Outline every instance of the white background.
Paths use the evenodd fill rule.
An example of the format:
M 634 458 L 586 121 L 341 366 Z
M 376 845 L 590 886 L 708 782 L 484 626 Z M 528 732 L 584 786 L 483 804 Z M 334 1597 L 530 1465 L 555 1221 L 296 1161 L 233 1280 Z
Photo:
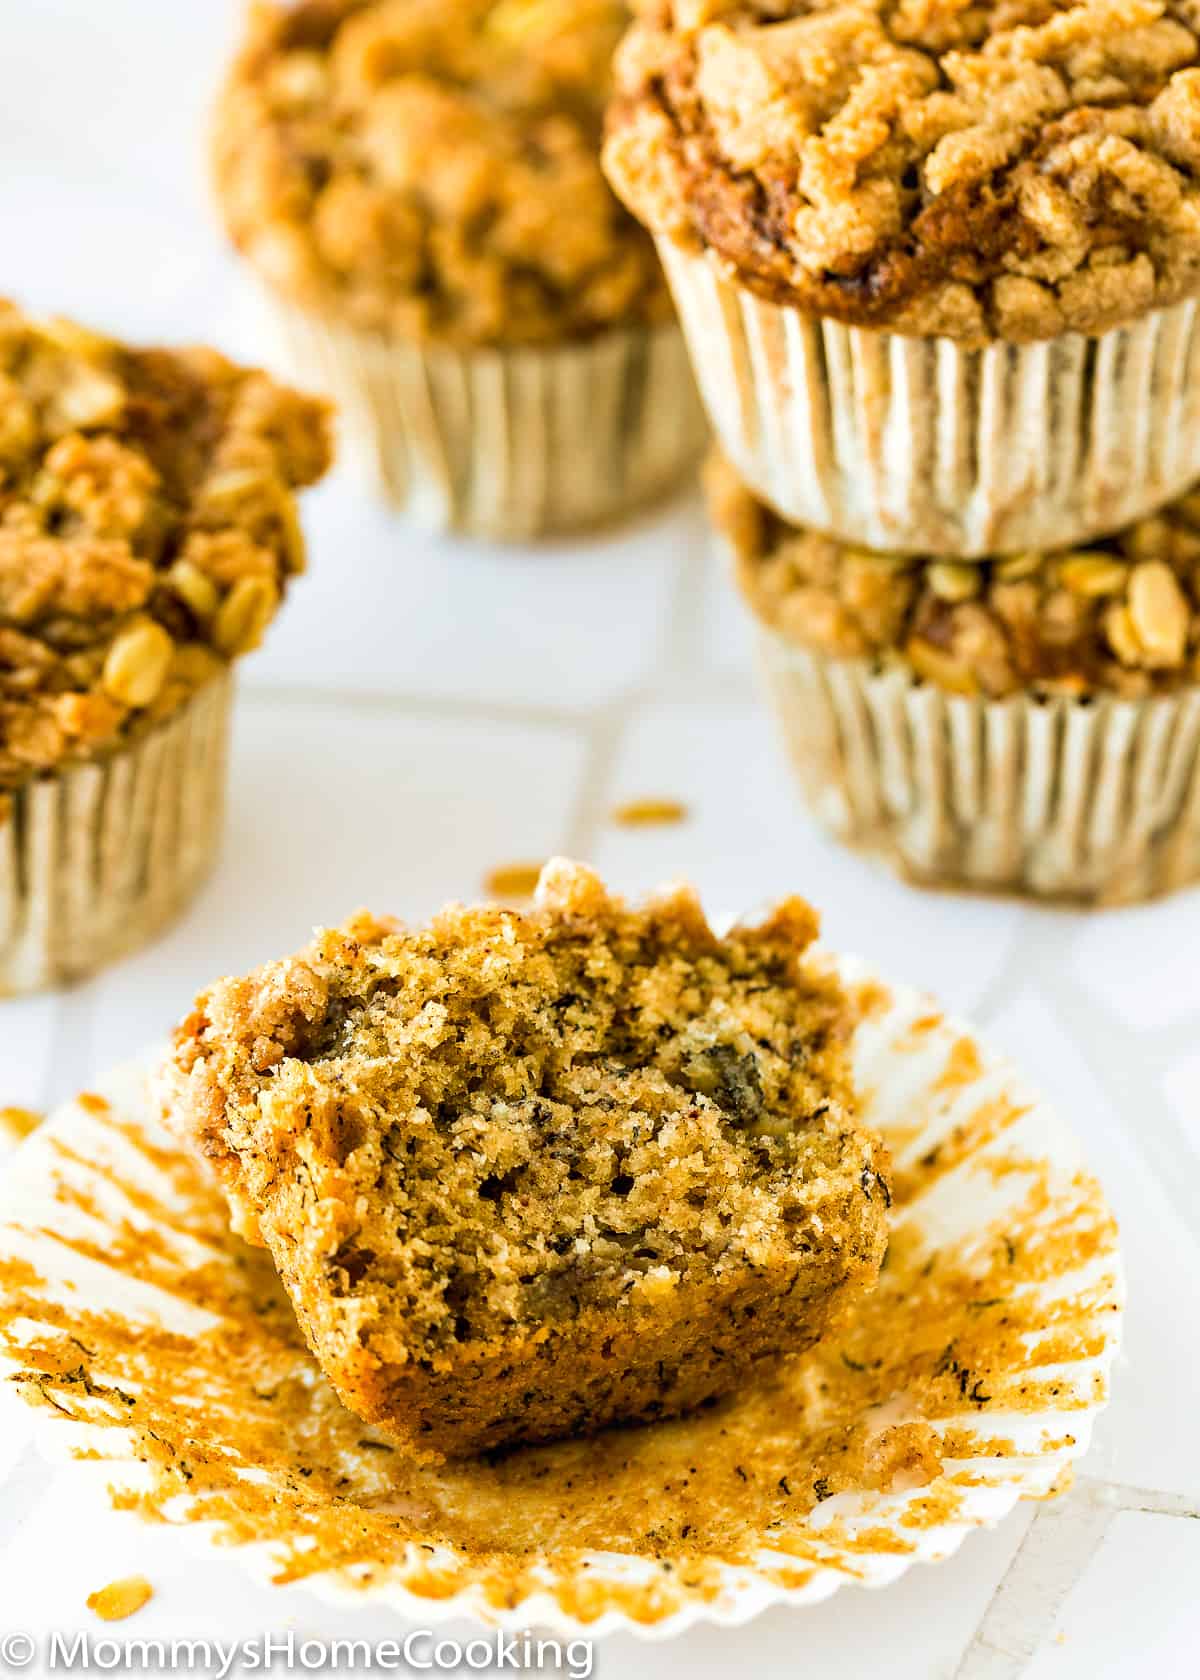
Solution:
M 706 550 L 702 512 L 693 496 L 602 539 L 513 551 L 431 541 L 365 504 L 341 472 L 305 505 L 313 559 L 262 653 L 245 668 L 238 714 L 229 832 L 220 871 L 185 921 L 156 946 L 70 994 L 0 1004 L 0 1102 L 46 1106 L 162 1034 L 204 981 L 286 950 L 361 903 L 412 917 L 478 891 L 489 867 L 564 851 L 586 856 L 629 891 L 684 873 L 696 879 L 713 911 L 739 909 L 786 890 L 801 890 L 825 910 L 825 935 L 972 1017 L 1040 1079 L 1080 1133 L 1121 1217 L 1132 1294 L 1126 1353 L 1079 1492 L 1031 1522 L 1030 1511 L 880 1594 L 847 1590 L 811 1612 L 775 1612 L 740 1632 L 698 1631 L 664 1648 L 615 1639 L 599 1650 L 600 1676 L 826 1675 L 1079 1677 L 1196 1674 L 1200 1606 L 1200 1488 L 1200 892 L 1146 909 L 1088 916 L 909 890 L 819 837 L 802 813 L 772 727 L 755 694 L 740 607 Z M 248 358 L 271 359 L 207 205 L 201 150 L 207 103 L 233 28 L 230 0 L 1 0 L 0 288 L 36 312 L 64 312 L 140 340 L 205 339 Z M 0 1410 L 0 1631 L 92 1626 L 83 1599 L 111 1578 L 143 1570 L 157 1596 L 120 1634 L 237 1637 L 270 1630 L 383 1637 L 395 1624 L 326 1610 L 304 1593 L 253 1587 L 226 1554 L 194 1554 L 177 1535 L 110 1514 L 75 1468 L 51 1470 L 30 1447 L 25 1412 L 12 1401 Z M 679 797 L 692 813 L 686 826 L 633 832 L 611 822 L 614 805 L 634 796 Z

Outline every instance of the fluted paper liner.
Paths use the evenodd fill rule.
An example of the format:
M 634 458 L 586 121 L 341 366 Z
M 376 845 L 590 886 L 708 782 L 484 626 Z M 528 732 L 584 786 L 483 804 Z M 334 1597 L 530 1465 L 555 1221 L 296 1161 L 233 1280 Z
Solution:
M 675 323 L 655 329 L 613 329 L 588 342 L 563 346 L 465 351 L 420 346 L 336 326 L 271 298 L 266 303 L 281 327 L 287 356 L 299 374 L 330 392 L 339 405 L 349 448 L 387 499 L 424 526 L 506 540 L 525 539 L 609 521 L 668 492 L 697 460 L 709 435 L 681 334 Z
M 894 1165 L 890 1250 L 877 1289 L 827 1343 L 791 1362 L 777 1380 L 686 1419 L 439 1467 L 413 1466 L 340 1405 L 307 1351 L 268 1257 L 230 1236 L 224 1200 L 152 1120 L 146 1086 L 155 1058 L 122 1069 L 50 1120 L 17 1154 L 0 1200 L 0 1348 L 25 1397 L 41 1409 L 47 1446 L 95 1458 L 117 1504 L 231 1547 L 258 1574 L 348 1603 L 384 1603 L 420 1622 L 466 1614 L 500 1626 L 668 1636 L 700 1620 L 738 1624 L 774 1603 L 815 1603 L 846 1583 L 885 1585 L 916 1561 L 946 1558 L 972 1529 L 994 1525 L 1020 1501 L 1059 1491 L 1088 1442 L 1118 1343 L 1123 1289 L 1114 1222 L 1069 1133 L 1008 1065 L 918 993 L 882 984 L 859 962 L 838 960 L 854 1006 L 853 1062 L 865 1116 L 887 1139 Z
M 0 823 L 0 996 L 78 979 L 147 942 L 180 912 L 201 885 L 214 861 L 222 823 L 233 677 L 227 671 L 217 675 L 165 721 L 108 755 L 29 782 L 14 793 L 9 817 Z
M 1075 545 L 1135 521 L 1186 490 L 1200 475 L 1200 304 L 1187 300 L 1092 338 L 1075 333 L 1032 344 L 995 343 L 971 350 L 945 338 L 915 338 L 851 327 L 767 302 L 725 278 L 712 258 L 686 252 L 664 238 L 658 242 L 706 406 L 723 450 L 746 483 L 786 519 L 876 550 L 974 557 Z
M 776 631 L 759 625 L 760 660 L 808 803 L 815 816 L 841 840 L 872 850 L 917 883 L 1008 891 L 1069 901 L 1116 906 L 1158 896 L 1200 879 L 1200 687 L 1142 700 L 1024 693 L 1001 700 L 953 694 L 917 680 L 907 667 L 830 657 L 798 647 Z

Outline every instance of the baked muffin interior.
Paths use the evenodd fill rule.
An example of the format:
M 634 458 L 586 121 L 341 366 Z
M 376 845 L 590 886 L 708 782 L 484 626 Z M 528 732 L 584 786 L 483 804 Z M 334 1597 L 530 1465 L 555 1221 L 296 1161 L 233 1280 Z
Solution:
M 177 1061 L 196 1076 L 187 1105 L 211 1116 L 207 1151 L 239 1166 L 234 1194 L 245 1224 L 293 1247 L 318 1246 L 332 1295 L 355 1300 L 357 1321 L 385 1314 L 412 1356 L 435 1359 L 454 1347 L 667 1294 L 729 1267 L 790 1267 L 817 1208 L 827 1221 L 848 1181 L 858 1199 L 884 1196 L 852 1125 L 843 1054 L 844 1000 L 836 987 L 815 977 L 798 987 L 796 959 L 816 930 L 811 910 L 794 900 L 763 925 L 715 938 L 690 891 L 668 895 L 643 912 L 624 909 L 585 871 L 550 877 L 543 898 L 556 908 L 524 916 L 502 909 L 450 910 L 419 934 L 367 920 L 321 937 L 307 955 L 216 989 L 182 1030 Z
M 805 955 L 817 921 L 801 900 L 785 901 L 762 924 L 715 936 L 690 890 L 679 888 L 631 909 L 580 865 L 548 865 L 531 912 L 452 906 L 419 931 L 360 917 L 289 959 L 213 987 L 179 1028 L 162 1083 L 168 1123 L 214 1164 L 242 1231 L 269 1247 L 310 1345 L 344 1403 L 419 1456 L 453 1456 L 666 1417 L 710 1401 L 814 1342 L 877 1275 L 886 1238 L 887 1167 L 880 1141 L 858 1122 L 847 1070 L 853 1007 L 831 972 Z

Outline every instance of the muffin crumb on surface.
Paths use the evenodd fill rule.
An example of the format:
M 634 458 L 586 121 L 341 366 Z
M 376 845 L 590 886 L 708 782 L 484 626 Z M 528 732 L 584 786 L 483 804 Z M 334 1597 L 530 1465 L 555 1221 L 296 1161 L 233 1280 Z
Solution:
M 965 341 L 1045 339 L 1069 330 L 1095 334 L 1200 291 L 1200 24 L 1191 9 L 1159 0 L 1002 0 L 967 6 L 948 0 L 838 0 L 644 0 L 620 53 L 606 155 L 609 176 L 636 213 L 660 235 L 711 250 L 741 283 L 771 300 L 855 325 Z
M 134 732 L 169 715 L 231 659 L 255 646 L 304 554 L 292 492 L 320 478 L 331 458 L 326 405 L 276 384 L 266 374 L 236 366 L 211 349 L 131 349 L 66 321 L 37 322 L 0 300 L 0 799 L 36 775 L 111 749 Z
M 673 888 L 636 909 L 611 896 L 591 871 L 559 861 L 546 867 L 532 911 L 450 906 L 420 931 L 362 914 L 294 956 L 211 988 L 178 1030 L 162 1084 L 168 1123 L 214 1166 L 243 1232 L 270 1248 L 310 1345 L 345 1404 L 419 1454 L 451 1456 L 671 1415 L 713 1398 L 814 1342 L 879 1271 L 890 1195 L 883 1146 L 857 1122 L 846 1051 L 854 1010 L 837 981 L 806 954 L 818 922 L 802 900 L 786 900 L 763 923 L 715 936 L 690 888 Z

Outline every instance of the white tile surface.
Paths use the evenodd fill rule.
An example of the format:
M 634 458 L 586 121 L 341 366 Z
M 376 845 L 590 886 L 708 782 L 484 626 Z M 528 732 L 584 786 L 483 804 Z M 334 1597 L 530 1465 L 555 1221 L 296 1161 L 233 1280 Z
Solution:
M 1200 1598 L 1195 1589 L 1200 1576 L 1200 1524 L 1136 1512 L 1122 1512 L 1116 1517 L 1089 1569 L 1068 1599 L 1053 1637 L 1044 1645 L 1028 1671 L 1029 1680 L 1096 1680 L 1097 1676 L 1153 1675 L 1155 1680 L 1193 1680 L 1200 1643 Z
M 603 538 L 512 552 L 433 542 L 364 503 L 341 471 L 309 503 L 313 563 L 261 656 L 249 666 L 239 711 L 230 825 L 219 873 L 188 916 L 156 946 L 71 994 L 0 1004 L 0 1101 L 38 1106 L 160 1035 L 205 980 L 286 948 L 360 902 L 419 916 L 449 896 L 473 896 L 489 866 L 576 848 L 632 890 L 690 872 L 717 912 L 797 889 L 823 906 L 827 938 L 987 1022 L 1078 1128 L 1121 1216 L 1132 1291 L 1126 1354 L 1088 1472 L 1118 1483 L 1200 1498 L 1197 1455 L 1200 1153 L 1194 1153 L 1200 1105 L 1200 892 L 1145 909 L 1092 917 L 913 892 L 822 838 L 804 817 L 774 732 L 753 694 L 747 627 L 688 498 Z M 205 201 L 199 130 L 237 6 L 234 0 L 175 6 L 148 0 L 37 0 L 4 16 L 5 97 L 0 103 L 0 220 L 6 293 L 140 338 L 208 338 L 244 354 L 271 354 Z M 332 1615 L 305 1595 L 254 1588 L 225 1555 L 201 1553 L 82 1498 L 82 1468 L 43 1469 L 27 1456 L 29 1418 L 10 1398 L 0 1409 L 0 1632 L 86 1624 L 85 1593 L 135 1568 L 152 1574 L 158 1596 L 129 1632 L 390 1631 Z M 842 1593 L 828 1605 L 655 1649 L 621 1640 L 600 1655 L 599 1674 L 901 1676 L 932 1680 L 952 1676 L 1029 1520 L 1026 1513 L 882 1594 Z M 1194 1673 L 1198 1525 L 1180 1517 L 1119 1515 L 1032 1670 L 1043 1680 L 1065 1675 Z M 634 796 L 680 797 L 691 810 L 682 827 L 633 832 L 612 825 L 613 805 Z

